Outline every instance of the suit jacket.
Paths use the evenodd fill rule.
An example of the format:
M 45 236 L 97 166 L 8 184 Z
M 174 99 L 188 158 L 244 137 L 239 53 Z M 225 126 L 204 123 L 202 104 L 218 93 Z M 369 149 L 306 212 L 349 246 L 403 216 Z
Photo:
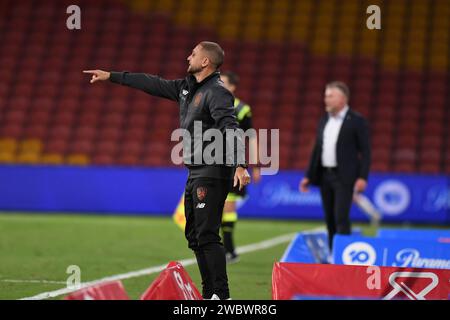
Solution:
M 342 182 L 346 184 L 353 185 L 358 178 L 368 179 L 370 164 L 370 155 L 369 132 L 367 122 L 361 114 L 349 109 L 343 121 L 339 134 L 336 146 L 336 153 L 338 174 Z M 309 179 L 311 184 L 316 185 L 321 185 L 323 169 L 321 162 L 323 139 L 323 134 L 325 126 L 328 120 L 328 115 L 326 115 L 320 120 L 317 132 L 317 137 L 306 175 Z

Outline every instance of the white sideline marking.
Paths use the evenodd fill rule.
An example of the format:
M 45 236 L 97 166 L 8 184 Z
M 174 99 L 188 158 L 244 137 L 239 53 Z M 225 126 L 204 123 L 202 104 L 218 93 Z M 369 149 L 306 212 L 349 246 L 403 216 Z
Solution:
M 0 279 L 0 282 L 17 283 L 35 283 L 54 284 L 66 284 L 66 282 L 64 281 L 43 280 L 31 280 L 21 279 L 23 280 L 17 279 Z
M 73 292 L 102 282 L 122 280 L 151 274 L 163 271 L 167 267 L 167 263 L 161 265 L 117 275 L 106 277 L 100 279 L 82 283 L 78 288 L 64 288 L 53 291 L 44 292 L 33 296 L 23 298 L 19 300 L 40 300 L 55 297 Z M 298 232 L 287 234 L 263 241 L 243 246 L 237 248 L 237 252 L 241 254 L 262 250 L 287 242 L 291 241 Z M 179 261 L 184 267 L 195 264 L 197 260 L 192 258 L 190 259 L 184 259 Z

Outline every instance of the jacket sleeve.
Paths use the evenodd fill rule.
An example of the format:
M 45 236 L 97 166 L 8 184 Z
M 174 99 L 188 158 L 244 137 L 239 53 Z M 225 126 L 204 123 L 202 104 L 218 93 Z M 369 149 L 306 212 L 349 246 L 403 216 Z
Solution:
M 319 122 L 316 134 L 316 140 L 314 144 L 313 150 L 312 150 L 308 167 L 305 173 L 305 175 L 310 181 L 315 180 L 316 180 L 316 178 L 314 170 L 317 164 L 316 162 L 318 158 L 319 160 L 320 154 L 317 154 L 322 150 L 319 150 L 319 140 L 321 139 L 320 135 L 322 134 L 322 130 L 321 129 L 325 120 L 323 117 Z
M 369 137 L 369 131 L 367 121 L 361 117 L 358 123 L 357 132 L 356 130 L 357 138 L 357 148 L 360 153 L 361 157 L 361 163 L 359 175 L 359 178 L 363 178 L 367 181 L 369 173 L 371 160 L 371 153 Z
M 174 101 L 178 101 L 179 93 L 181 89 L 184 79 L 173 80 L 169 80 L 163 79 L 157 76 L 143 73 L 115 72 L 110 72 L 110 80 L 111 82 L 127 86 L 141 90 L 151 95 L 169 99 Z
M 305 175 L 311 182 L 311 180 L 315 180 L 315 178 L 313 175 L 314 161 L 315 161 L 317 157 L 318 147 L 318 142 L 316 141 L 314 145 L 314 147 L 311 154 L 309 164 L 307 169 L 305 173 Z
M 209 101 L 208 105 L 211 116 L 215 123 L 215 128 L 219 129 L 224 136 L 225 146 L 225 164 L 228 165 L 237 166 L 241 164 L 246 164 L 245 157 L 245 150 L 243 134 L 243 130 L 239 129 L 238 123 L 236 119 L 234 105 L 234 97 L 229 91 L 222 87 L 217 88 L 219 89 L 213 89 L 210 93 Z
M 245 115 L 241 121 L 240 119 L 239 127 L 245 131 L 253 128 L 253 123 L 252 118 L 250 113 L 249 113 Z

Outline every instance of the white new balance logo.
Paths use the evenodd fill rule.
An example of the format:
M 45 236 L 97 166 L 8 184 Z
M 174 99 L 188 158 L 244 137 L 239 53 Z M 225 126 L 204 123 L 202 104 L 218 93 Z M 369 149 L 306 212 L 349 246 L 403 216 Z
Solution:
M 206 203 L 198 203 L 196 207 L 196 208 L 203 209 L 206 205 Z

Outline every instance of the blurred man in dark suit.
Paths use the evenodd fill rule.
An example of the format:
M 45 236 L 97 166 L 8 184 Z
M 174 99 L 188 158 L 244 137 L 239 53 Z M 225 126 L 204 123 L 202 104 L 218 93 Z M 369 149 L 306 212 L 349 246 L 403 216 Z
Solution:
M 300 191 L 307 192 L 310 185 L 316 185 L 320 187 L 322 202 L 325 213 L 325 219 L 328 231 L 330 251 L 332 247 L 334 234 L 351 234 L 351 225 L 349 215 L 354 192 L 361 193 L 366 189 L 370 163 L 370 151 L 368 127 L 366 120 L 358 113 L 350 109 L 348 105 L 350 91 L 345 83 L 336 81 L 327 84 L 324 98 L 327 114 L 319 122 L 316 141 L 307 171 L 300 183 Z

